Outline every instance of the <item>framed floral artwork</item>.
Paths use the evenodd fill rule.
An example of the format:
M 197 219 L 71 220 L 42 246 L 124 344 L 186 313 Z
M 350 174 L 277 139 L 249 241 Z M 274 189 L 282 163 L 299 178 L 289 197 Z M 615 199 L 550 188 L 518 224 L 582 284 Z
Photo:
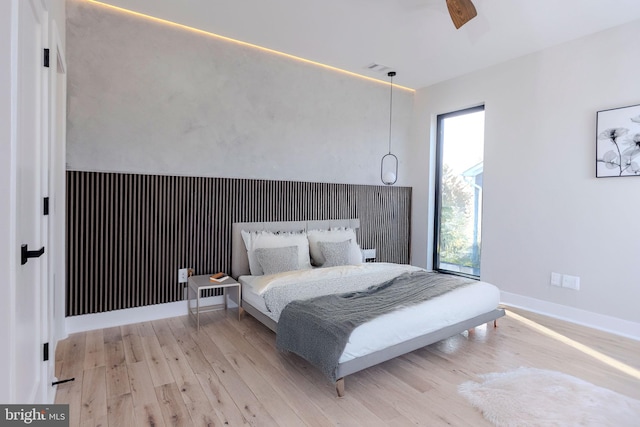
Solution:
M 640 105 L 630 106 L 607 110 L 597 111 L 596 169 L 596 177 L 640 176 Z

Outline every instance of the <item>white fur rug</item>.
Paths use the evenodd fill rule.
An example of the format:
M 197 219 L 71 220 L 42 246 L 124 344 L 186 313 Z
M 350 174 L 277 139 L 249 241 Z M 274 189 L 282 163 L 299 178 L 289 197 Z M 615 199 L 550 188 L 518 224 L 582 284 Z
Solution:
M 559 372 L 523 367 L 513 371 L 481 375 L 482 382 L 468 381 L 458 387 L 459 392 L 475 407 L 481 411 L 486 419 L 498 426 L 546 426 L 640 426 L 640 401 Z

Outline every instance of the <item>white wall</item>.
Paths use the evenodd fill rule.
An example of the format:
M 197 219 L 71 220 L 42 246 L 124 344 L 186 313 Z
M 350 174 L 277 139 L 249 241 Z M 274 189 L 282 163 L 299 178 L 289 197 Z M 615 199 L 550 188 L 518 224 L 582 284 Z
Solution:
M 640 226 L 638 222 L 640 207 L 640 177 L 595 179 L 596 111 L 640 103 L 639 59 L 637 42 L 640 38 L 640 21 L 632 23 L 420 90 L 416 94 L 412 140 L 412 183 L 414 187 L 412 250 L 414 263 L 425 266 L 431 258 L 430 221 L 433 196 L 429 193 L 432 171 L 433 122 L 436 115 L 483 103 L 486 110 L 482 262 L 482 279 L 498 285 L 504 293 L 522 296 L 530 301 L 543 301 L 632 322 L 630 334 L 640 337 Z M 578 292 L 549 285 L 551 271 L 580 276 L 582 289 Z
M 12 303 L 15 290 L 15 234 L 10 231 L 15 228 L 15 160 L 13 160 L 15 149 L 12 145 L 15 122 L 12 116 L 13 104 L 11 93 L 12 82 L 11 78 L 14 59 L 11 52 L 12 10 L 15 2 L 1 1 L 0 6 L 0 58 L 4 58 L 0 63 L 0 237 L 0 276 L 4 297 L 0 299 L 0 335 L 0 343 L 13 342 L 12 337 L 14 331 Z M 0 388 L 0 402 L 10 402 L 11 392 L 11 352 L 3 350 L 0 354 L 0 366 L 6 367 L 0 370 L 0 384 L 7 385 Z
M 415 96 L 399 90 L 395 91 L 393 151 L 401 158 L 399 185 L 413 185 L 412 263 L 428 267 L 431 258 L 432 168 L 430 168 L 435 115 L 484 103 L 486 107 L 486 137 L 482 275 L 508 294 L 567 308 L 567 313 L 585 312 L 630 322 L 634 328 L 640 321 L 640 311 L 634 309 L 640 295 L 638 258 L 640 246 L 633 223 L 640 178 L 595 179 L 595 114 L 598 110 L 640 103 L 636 41 L 640 31 L 636 22 L 418 91 Z M 68 0 L 67 48 L 69 67 L 70 97 L 67 157 L 68 169 L 375 184 L 379 184 L 379 158 L 386 152 L 388 87 L 156 23 L 110 12 L 100 6 Z M 581 276 L 582 291 L 577 292 L 549 286 L 550 271 Z
M 370 81 L 179 28 L 123 13 L 98 5 L 67 0 L 67 51 L 69 70 L 69 96 L 67 168 L 71 170 L 103 171 L 368 184 L 380 185 L 380 158 L 387 152 L 389 117 L 389 85 Z M 396 88 L 394 93 L 393 148 L 401 163 L 398 185 L 406 184 L 406 145 L 414 93 Z
M 66 36 L 65 32 L 66 18 L 66 0 L 44 0 L 46 4 L 47 9 L 49 13 L 49 18 L 50 22 L 55 21 L 59 31 L 60 45 L 65 47 Z

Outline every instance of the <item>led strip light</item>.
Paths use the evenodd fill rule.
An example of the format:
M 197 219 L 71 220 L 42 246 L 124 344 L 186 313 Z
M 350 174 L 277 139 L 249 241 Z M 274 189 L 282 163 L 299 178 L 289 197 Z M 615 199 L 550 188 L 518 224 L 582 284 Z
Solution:
M 88 2 L 118 11 L 130 14 L 139 17 L 151 20 L 161 24 L 168 25 L 195 32 L 204 35 L 216 38 L 221 40 L 238 44 L 243 46 L 261 50 L 268 53 L 277 55 L 302 62 L 363 79 L 382 84 L 389 85 L 389 82 L 384 81 L 321 63 L 257 45 L 245 42 L 202 30 L 182 24 L 148 15 L 95 0 L 85 0 Z M 415 93 L 414 89 L 394 84 L 394 88 L 398 88 Z

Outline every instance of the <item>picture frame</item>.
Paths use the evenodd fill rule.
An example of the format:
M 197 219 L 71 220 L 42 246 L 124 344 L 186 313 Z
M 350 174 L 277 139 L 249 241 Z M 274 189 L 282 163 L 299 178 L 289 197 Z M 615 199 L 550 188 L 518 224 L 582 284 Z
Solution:
M 597 112 L 596 147 L 596 178 L 611 177 L 640 176 L 640 105 L 631 105 Z

